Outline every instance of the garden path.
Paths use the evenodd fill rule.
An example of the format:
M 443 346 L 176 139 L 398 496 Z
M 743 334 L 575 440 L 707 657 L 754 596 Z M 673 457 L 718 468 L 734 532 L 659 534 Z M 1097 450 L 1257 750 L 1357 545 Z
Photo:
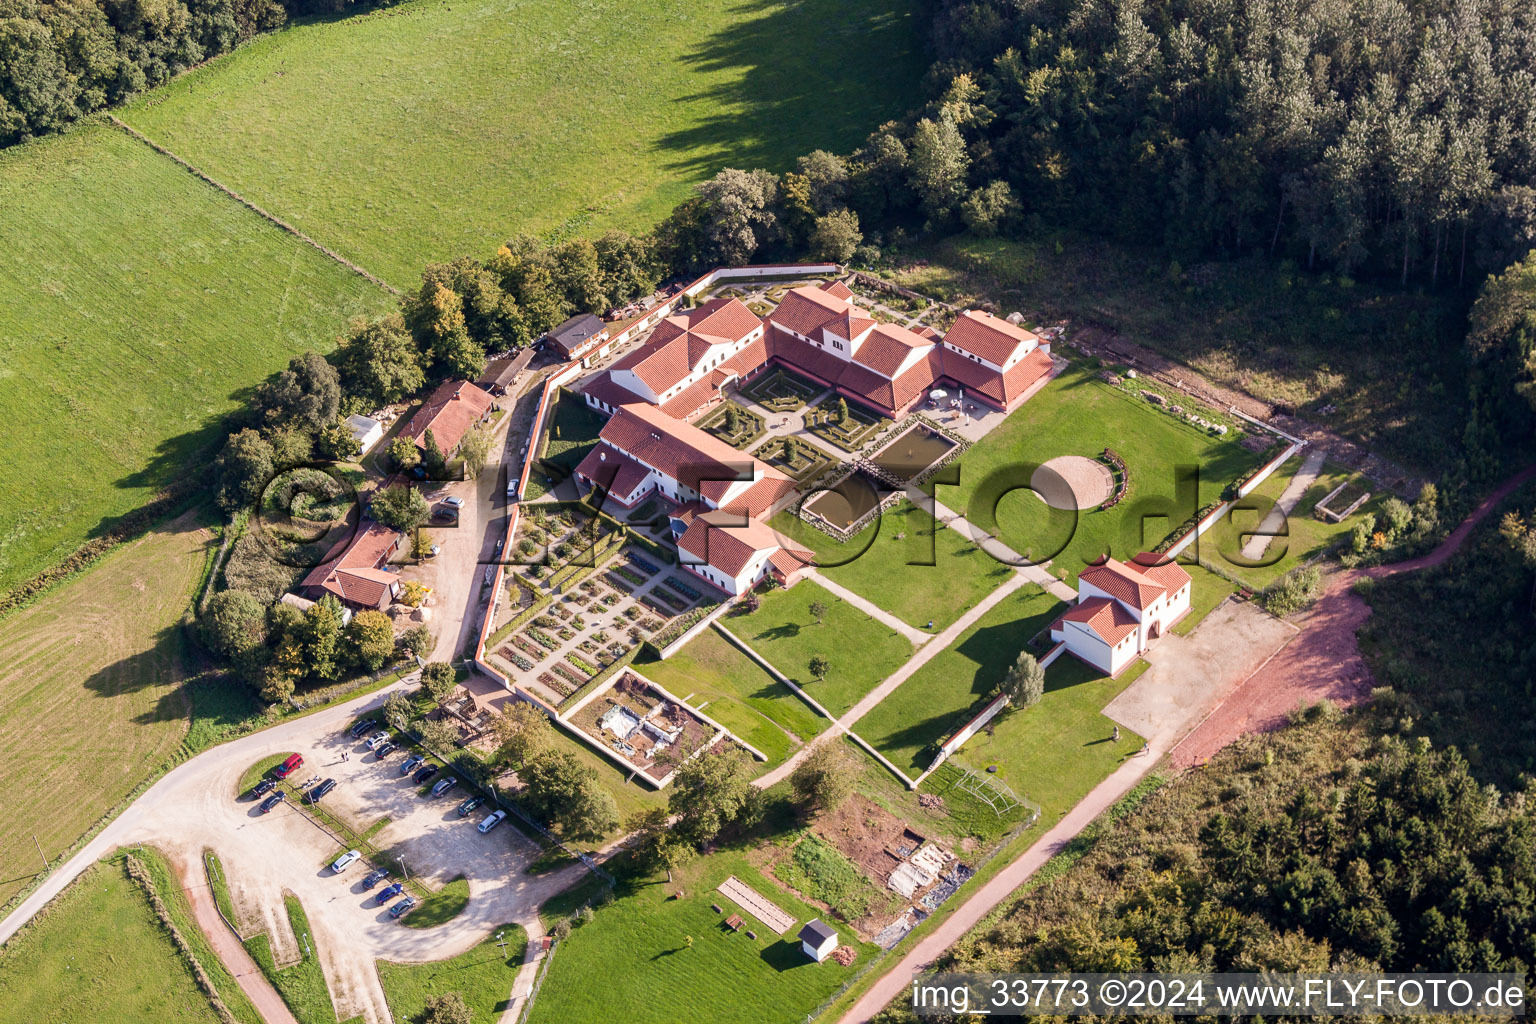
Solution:
M 1264 555 L 1273 537 L 1283 528 L 1286 518 L 1315 481 L 1324 464 L 1326 452 L 1319 448 L 1314 448 L 1307 456 L 1296 474 L 1280 496 L 1275 506 L 1258 527 L 1257 533 L 1244 542 L 1241 554 L 1250 562 L 1256 562 Z
M 932 635 L 923 630 L 909 625 L 865 598 L 823 575 L 817 570 L 813 568 L 805 571 L 805 577 L 813 580 L 830 592 L 858 608 L 873 618 L 905 636 L 916 646 L 920 646 L 932 639 Z
M 984 551 L 1002 564 L 1013 566 L 1025 579 L 1038 584 L 1049 593 L 1065 601 L 1075 602 L 1077 596 L 1075 590 L 1052 575 L 1044 567 L 1050 563 L 1031 564 L 1022 556 L 956 512 L 929 496 L 916 486 L 909 486 L 907 490 L 908 498 L 920 508 L 929 509 L 937 521 L 963 534 Z
M 921 647 L 910 659 L 867 694 L 835 723 L 836 727 L 828 730 L 804 746 L 775 770 L 759 778 L 755 784 L 765 789 L 788 777 L 799 763 L 821 742 L 844 732 L 853 733 L 853 725 L 877 706 L 897 688 L 939 653 L 958 640 L 961 634 L 1004 599 L 1032 580 L 1023 572 L 1015 572 L 1008 580 L 990 593 L 958 620 Z

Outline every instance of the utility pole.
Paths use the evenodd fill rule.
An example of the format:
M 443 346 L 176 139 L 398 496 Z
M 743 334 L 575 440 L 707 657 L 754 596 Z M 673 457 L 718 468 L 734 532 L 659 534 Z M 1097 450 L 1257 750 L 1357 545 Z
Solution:
M 397 858 L 397 862 L 398 862 L 405 880 L 409 882 L 409 875 L 408 870 L 402 856 Z
M 48 860 L 41 849 L 40 843 L 33 832 L 34 843 L 44 864 L 44 874 L 51 868 Z
M 505 950 L 507 943 L 503 938 L 504 932 L 496 932 L 497 945 L 502 949 L 503 958 L 505 959 Z
M 305 950 L 306 958 L 312 954 L 308 940 L 307 932 L 303 934 L 302 938 Z

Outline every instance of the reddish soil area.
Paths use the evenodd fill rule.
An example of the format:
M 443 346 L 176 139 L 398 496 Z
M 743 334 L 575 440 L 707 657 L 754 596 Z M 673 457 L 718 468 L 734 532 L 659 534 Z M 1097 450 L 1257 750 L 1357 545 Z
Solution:
M 1241 735 L 1280 728 L 1291 710 L 1326 698 L 1348 707 L 1368 698 L 1373 681 L 1359 649 L 1356 633 L 1370 615 L 1369 605 L 1353 591 L 1353 582 L 1361 576 L 1380 578 L 1437 566 L 1456 553 L 1471 533 L 1508 496 L 1536 476 L 1536 466 L 1530 466 L 1505 481 L 1429 554 L 1409 561 L 1362 570 L 1344 570 L 1329 574 L 1322 597 L 1296 620 L 1302 632 L 1243 683 L 1170 753 L 1171 759 L 1180 769 L 1200 765 Z
M 925 837 L 910 829 L 904 821 L 860 794 L 854 794 L 833 811 L 818 817 L 814 825 L 814 831 L 851 861 L 878 886 L 884 887 L 891 871 L 901 862 L 895 851 L 905 848 L 909 853 L 921 845 Z

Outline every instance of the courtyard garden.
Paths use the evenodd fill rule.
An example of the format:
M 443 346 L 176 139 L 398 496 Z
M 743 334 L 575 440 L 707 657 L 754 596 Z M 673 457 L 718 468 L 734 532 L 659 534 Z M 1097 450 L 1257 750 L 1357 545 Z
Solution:
M 769 373 L 758 377 L 741 388 L 742 393 L 769 410 L 780 413 L 792 412 L 803 407 L 825 388 L 782 367 L 777 367 Z
M 805 419 L 807 429 L 816 436 L 838 447 L 850 452 L 858 451 L 881 430 L 890 425 L 890 420 L 856 402 L 834 393 L 829 395 L 807 413 Z
M 787 511 L 774 518 L 771 526 L 815 553 L 819 572 L 911 625 L 941 631 L 1007 579 L 1013 570 L 992 558 L 960 531 L 937 526 L 930 513 L 904 500 L 843 544 Z
M 1075 363 L 961 457 L 959 489 L 940 487 L 939 502 L 964 513 L 968 520 L 1027 558 L 1052 561 L 1052 569 L 1071 584 L 1079 571 L 1109 553 L 1123 559 L 1155 547 L 1203 509 L 1219 500 L 1226 486 L 1261 465 L 1262 455 L 1230 437 L 1215 436 L 1097 379 L 1089 368 Z M 1030 487 L 1033 466 L 1067 454 L 1095 460 L 1105 448 L 1112 448 L 1128 466 L 1130 483 L 1127 498 L 1108 510 L 1080 512 L 1049 507 Z
M 993 691 L 1026 643 L 1065 610 L 1064 604 L 1035 584 L 1026 584 L 1003 599 L 961 635 L 952 646 L 937 654 L 855 725 L 856 731 L 912 777 L 929 768 L 937 746 L 993 696 Z M 1035 714 L 1037 708 L 1020 713 Z M 1045 646 L 1035 650 L 1043 655 Z
M 764 423 L 760 415 L 727 399 L 699 420 L 694 425 L 736 448 L 744 450 L 764 434 Z
M 758 610 L 719 621 L 785 676 L 801 686 L 838 717 L 912 656 L 913 646 L 905 637 L 807 579 L 788 590 L 775 590 L 764 596 Z M 824 679 L 818 679 L 811 667 L 812 659 L 825 658 L 829 667 Z M 811 606 L 823 606 L 826 611 L 819 624 Z

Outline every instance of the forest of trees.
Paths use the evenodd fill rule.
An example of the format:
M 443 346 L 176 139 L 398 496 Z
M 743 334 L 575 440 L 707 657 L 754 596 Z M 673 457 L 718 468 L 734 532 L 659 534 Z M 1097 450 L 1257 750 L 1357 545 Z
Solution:
M 1074 867 L 1034 888 L 992 925 L 974 933 L 935 963 L 933 970 L 1050 972 L 1059 971 L 1527 971 L 1536 960 L 1536 812 L 1519 792 L 1503 794 L 1487 786 L 1456 752 L 1401 733 L 1403 723 L 1386 709 L 1344 714 L 1321 704 L 1295 727 L 1240 742 L 1200 772 L 1184 774 L 1071 852 L 1087 851 Z M 913 1020 L 907 1009 L 894 1005 L 877 1019 L 886 1022 Z
M 56 130 L 91 112 L 121 103 L 136 92 L 159 85 L 203 60 L 222 54 L 258 33 L 282 26 L 290 16 L 341 11 L 356 4 L 354 0 L 0 0 L 0 147 Z

